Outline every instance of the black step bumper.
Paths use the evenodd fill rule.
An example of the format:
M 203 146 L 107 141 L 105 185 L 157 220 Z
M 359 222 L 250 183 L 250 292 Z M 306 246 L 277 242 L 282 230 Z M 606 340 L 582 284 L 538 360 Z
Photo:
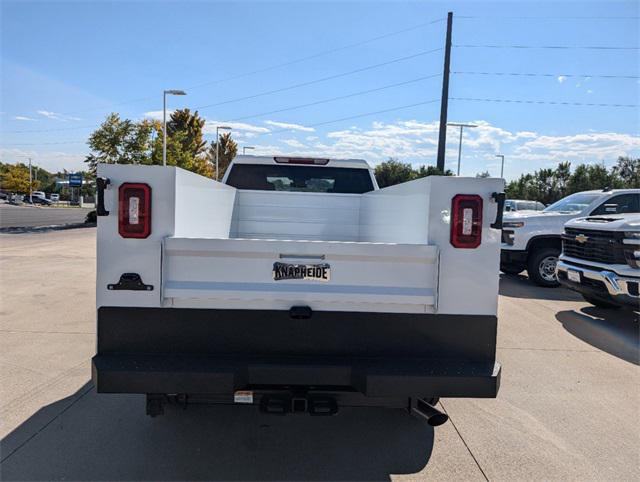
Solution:
M 125 308 L 101 308 L 98 313 L 98 352 L 92 362 L 92 378 L 99 393 L 159 393 L 226 394 L 253 387 L 279 386 L 331 387 L 360 393 L 373 397 L 495 397 L 499 388 L 500 366 L 495 360 L 496 318 L 491 316 L 465 315 L 396 314 L 337 312 L 317 312 L 308 320 L 291 319 L 288 312 L 278 311 Z

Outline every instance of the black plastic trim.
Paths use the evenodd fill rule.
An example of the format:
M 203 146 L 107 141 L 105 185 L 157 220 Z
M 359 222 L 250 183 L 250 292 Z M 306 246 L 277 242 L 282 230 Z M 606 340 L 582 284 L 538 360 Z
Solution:
M 497 318 L 489 315 L 456 315 L 347 312 L 314 312 L 311 318 L 291 319 L 289 311 L 179 309 L 103 307 L 98 310 L 98 352 L 93 361 L 93 380 L 99 392 L 122 393 L 218 393 L 227 394 L 253 386 L 330 386 L 358 392 L 370 397 L 426 396 L 433 397 L 495 397 L 498 391 L 500 367 L 495 361 Z

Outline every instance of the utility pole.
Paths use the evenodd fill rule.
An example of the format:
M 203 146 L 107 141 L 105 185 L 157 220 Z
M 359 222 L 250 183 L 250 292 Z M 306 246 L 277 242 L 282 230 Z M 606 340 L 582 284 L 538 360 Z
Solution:
M 32 183 L 33 185 L 32 176 L 32 162 L 30 157 L 29 160 L 29 200 L 31 204 L 32 202 Z
M 447 125 L 448 103 L 449 91 L 450 61 L 452 38 L 452 28 L 453 12 L 448 12 L 447 19 L 447 27 L 445 45 L 444 65 L 441 101 L 441 106 L 439 130 L 438 148 L 437 155 L 437 168 L 444 173 L 445 167 L 446 133 Z

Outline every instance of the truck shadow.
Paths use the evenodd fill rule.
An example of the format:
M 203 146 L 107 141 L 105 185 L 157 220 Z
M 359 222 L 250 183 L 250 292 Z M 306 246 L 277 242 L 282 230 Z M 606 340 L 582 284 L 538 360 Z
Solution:
M 389 480 L 390 474 L 413 474 L 424 468 L 430 457 L 434 441 L 434 429 L 401 411 L 375 408 L 343 409 L 334 417 L 312 417 L 305 414 L 284 416 L 262 414 L 253 406 L 193 405 L 184 410 L 169 406 L 164 416 L 153 419 L 144 415 L 144 396 L 97 395 L 89 382 L 74 395 L 43 408 L 2 440 L 2 480 L 340 480 Z
M 560 301 L 583 301 L 583 298 L 577 293 L 562 287 L 548 288 L 538 286 L 533 284 L 526 275 L 512 275 L 500 273 L 499 295 L 513 298 L 538 299 Z
M 587 306 L 578 311 L 572 310 L 561 311 L 556 314 L 556 318 L 568 332 L 587 343 L 610 354 L 636 365 L 640 365 L 640 329 L 638 313 L 628 310 L 610 310 Z

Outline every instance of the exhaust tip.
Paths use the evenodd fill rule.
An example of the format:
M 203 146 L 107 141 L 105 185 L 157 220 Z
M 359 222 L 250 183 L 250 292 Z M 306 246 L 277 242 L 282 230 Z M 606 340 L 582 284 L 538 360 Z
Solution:
M 432 416 L 427 419 L 427 422 L 430 426 L 435 427 L 442 425 L 447 422 L 449 418 L 447 414 L 441 413 L 443 414 L 437 414 Z

